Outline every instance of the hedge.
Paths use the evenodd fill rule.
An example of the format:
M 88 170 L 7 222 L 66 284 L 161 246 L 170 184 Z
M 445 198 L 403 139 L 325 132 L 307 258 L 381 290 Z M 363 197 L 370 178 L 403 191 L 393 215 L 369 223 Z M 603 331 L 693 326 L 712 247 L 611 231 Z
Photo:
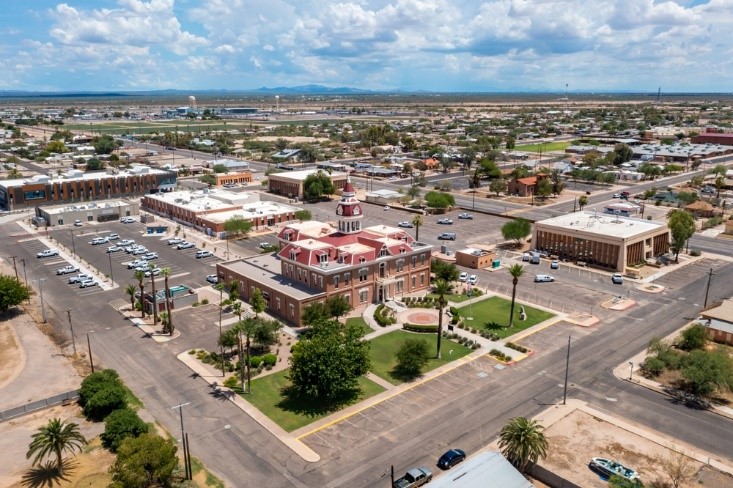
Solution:
M 424 325 L 404 323 L 403 325 L 403 329 L 408 331 L 422 333 L 437 333 L 438 327 L 437 325 Z

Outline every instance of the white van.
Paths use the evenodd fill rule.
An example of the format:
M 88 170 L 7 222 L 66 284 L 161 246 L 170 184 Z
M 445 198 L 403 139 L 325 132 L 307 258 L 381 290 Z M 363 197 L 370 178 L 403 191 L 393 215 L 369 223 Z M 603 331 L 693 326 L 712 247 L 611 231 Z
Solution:
M 535 275 L 534 280 L 534 282 L 554 282 L 554 277 L 553 277 L 549 275 L 545 275 L 539 274 L 541 275 Z

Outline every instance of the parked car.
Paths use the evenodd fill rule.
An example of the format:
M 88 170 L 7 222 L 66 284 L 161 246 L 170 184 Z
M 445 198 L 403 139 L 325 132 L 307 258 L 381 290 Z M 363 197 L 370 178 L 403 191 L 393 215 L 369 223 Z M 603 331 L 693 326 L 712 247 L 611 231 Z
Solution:
M 145 277 L 150 277 L 151 275 L 158 276 L 161 272 L 161 268 L 157 267 L 155 267 L 146 271 L 145 272 Z
M 530 259 L 530 264 L 540 264 L 540 254 L 538 253 L 532 253 Z
M 112 245 L 114 246 L 109 246 L 106 251 L 108 253 L 112 253 L 117 252 L 123 250 L 123 248 L 117 245 Z
M 147 248 L 143 247 L 139 247 L 135 249 L 134 248 L 131 254 L 136 255 L 141 255 L 146 254 L 149 252 Z
M 389 211 L 390 209 L 391 208 L 387 205 L 386 204 L 383 208 L 384 211 Z
M 529 253 L 525 252 L 522 256 L 522 261 L 525 262 L 530 261 L 531 257 Z
M 550 268 L 553 269 L 559 269 L 559 261 L 555 260 L 553 260 L 550 265 Z
M 148 264 L 147 260 L 139 259 L 137 259 L 127 264 L 127 268 L 130 269 L 136 268 L 142 266 L 146 266 L 146 268 Z
M 211 251 L 205 250 L 200 250 L 196 252 L 196 258 L 202 258 L 213 257 L 214 255 Z
M 104 244 L 109 242 L 109 239 L 106 237 L 97 237 L 90 241 L 88 242 L 93 245 L 97 245 Z
M 135 221 L 135 219 L 131 217 L 124 217 L 120 219 L 120 222 L 125 224 L 134 223 Z
M 612 198 L 616 199 L 621 198 L 622 198 L 622 195 L 620 193 L 617 193 L 613 194 Z
M 259 244 L 259 248 L 264 249 L 268 248 L 274 245 L 267 242 L 263 242 Z M 198 258 L 198 255 L 197 256 Z
M 461 272 L 459 276 L 459 281 L 464 282 L 468 279 L 468 273 L 466 272 Z
M 217 284 L 218 282 L 218 276 L 214 274 L 207 275 L 206 280 L 206 281 L 213 284 Z
M 621 273 L 614 273 L 611 278 L 612 278 L 612 283 L 615 284 L 623 284 L 623 277 Z
M 73 225 L 76 227 L 81 227 L 83 225 L 81 220 L 77 219 L 78 220 L 75 220 Z
M 88 280 L 84 280 L 79 283 L 79 287 L 82 288 L 90 287 L 98 285 L 97 281 L 93 279 L 86 279 Z
M 43 258 L 47 257 L 56 256 L 60 253 L 57 249 L 50 248 L 52 249 L 46 249 L 38 253 L 37 254 L 37 258 Z
M 471 220 L 473 219 L 473 215 L 468 213 L 460 213 L 458 216 L 459 219 L 467 219 Z
M 185 241 L 184 240 L 176 237 L 177 238 L 174 238 L 168 239 L 167 244 L 170 245 L 176 245 L 181 243 Z
M 398 227 L 403 228 L 413 228 L 413 224 L 411 222 L 405 221 L 403 221 L 398 223 Z
M 456 240 L 456 233 L 450 232 L 445 232 L 438 235 L 438 239 L 441 240 Z
M 534 282 L 538 283 L 539 282 L 554 282 L 554 278 L 550 275 L 539 274 L 534 276 Z
M 473 274 L 471 275 L 470 275 L 467 281 L 467 283 L 471 285 L 475 285 L 477 283 L 478 279 L 477 275 Z
M 128 239 L 123 239 L 125 240 L 121 240 L 117 245 L 122 247 L 125 246 L 132 245 L 136 242 L 134 240 Z
M 176 249 L 180 250 L 189 249 L 195 247 L 195 246 L 193 243 L 184 241 L 176 246 Z
M 405 475 L 393 482 L 393 488 L 417 488 L 431 481 L 432 479 L 432 473 L 428 468 L 422 467 L 421 467 L 408 470 Z
M 716 193 L 716 189 L 713 187 L 706 186 L 701 189 L 701 193 L 710 194 L 714 194 Z
M 56 273 L 57 275 L 61 275 L 73 273 L 79 271 L 79 268 L 75 266 L 71 265 L 68 265 L 64 267 L 57 270 Z
M 92 276 L 85 274 L 80 274 L 73 276 L 69 277 L 68 283 L 70 284 L 79 283 L 79 282 L 92 279 Z
M 447 225 L 452 225 L 453 223 L 452 219 L 446 218 L 442 218 L 437 221 L 438 224 Z
M 108 236 L 107 235 L 108 240 L 116 240 L 120 239 L 120 238 L 119 234 L 115 233 L 113 233 Z
M 154 252 L 148 252 L 142 256 L 142 259 L 149 261 L 151 260 L 158 259 L 158 254 Z
M 441 456 L 438 461 L 437 466 L 442 469 L 449 469 L 455 465 L 465 460 L 466 458 L 466 453 L 461 449 L 450 449 Z

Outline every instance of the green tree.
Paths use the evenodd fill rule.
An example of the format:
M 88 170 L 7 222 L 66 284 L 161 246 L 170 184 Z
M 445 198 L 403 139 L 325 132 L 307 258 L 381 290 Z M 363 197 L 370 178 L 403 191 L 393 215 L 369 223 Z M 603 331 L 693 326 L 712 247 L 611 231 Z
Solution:
M 227 236 L 231 235 L 236 236 L 250 232 L 253 226 L 252 222 L 240 216 L 235 215 L 224 222 L 224 229 L 227 233 Z
M 431 260 L 431 272 L 435 275 L 436 279 L 442 280 L 448 283 L 452 283 L 458 279 L 460 273 L 455 264 L 446 262 L 436 258 Z
M 127 407 L 127 395 L 125 387 L 114 370 L 107 369 L 92 374 L 83 380 L 81 385 L 79 402 L 83 409 L 84 416 L 92 420 L 101 421 L 113 411 Z
M 317 149 L 313 146 L 309 144 L 304 144 L 300 146 L 300 151 L 298 154 L 298 160 L 303 162 L 304 168 L 310 163 L 314 163 L 318 158 L 318 153 Z M 333 190 L 329 192 L 328 191 L 324 192 L 324 193 L 329 195 L 333 193 Z
M 282 138 L 278 138 L 275 142 L 275 146 L 278 151 L 282 151 L 286 149 L 288 145 L 288 141 L 286 139 Z
M 549 197 L 553 190 L 553 186 L 551 182 L 545 178 L 541 178 L 543 179 L 538 179 L 536 186 L 536 190 L 535 191 L 537 195 L 544 199 Z
M 369 342 L 361 340 L 362 332 L 357 325 L 343 325 L 334 320 L 326 320 L 313 325 L 309 337 L 299 342 L 293 349 L 293 353 L 290 359 L 290 372 L 289 377 L 292 383 L 292 392 L 302 398 L 315 398 L 330 402 L 334 402 L 358 390 L 357 379 L 368 372 L 370 367 Z
M 134 274 L 134 278 L 138 280 L 138 284 L 140 291 L 140 297 L 139 301 L 141 306 L 141 315 L 144 320 L 145 316 L 144 296 L 145 276 L 145 272 L 141 270 L 137 270 Z
M 525 270 L 523 266 L 519 264 L 514 264 L 509 267 L 509 272 L 512 277 L 512 296 L 510 308 L 509 327 L 513 326 L 514 311 L 515 305 L 516 294 L 516 290 L 520 277 L 524 274 Z
M 9 309 L 18 305 L 29 298 L 29 289 L 13 276 L 1 274 L 0 277 L 0 313 L 6 313 Z
M 685 205 L 688 205 L 697 201 L 699 197 L 698 196 L 697 192 L 693 191 L 688 192 L 680 191 L 676 196 L 677 199 Z
M 578 199 L 578 204 L 581 210 L 587 205 L 589 200 L 587 196 L 585 195 L 581 195 Z
M 306 209 L 302 209 L 295 212 L 295 218 L 301 222 L 309 221 L 312 219 L 312 215 L 310 211 Z
M 455 206 L 455 200 L 453 196 L 449 193 L 443 192 L 431 191 L 426 193 L 424 198 L 427 205 L 432 208 L 437 209 L 445 209 L 450 207 Z
M 423 225 L 424 221 L 423 216 L 419 214 L 416 214 L 412 221 L 412 224 L 415 228 L 415 241 L 419 241 L 419 228 Z
M 411 338 L 404 341 L 397 352 L 396 357 L 397 363 L 393 371 L 393 375 L 400 379 L 407 381 L 413 380 L 422 374 L 422 370 L 427 364 L 429 360 L 429 345 L 427 341 L 420 339 L 413 339 Z
M 608 480 L 608 488 L 643 488 L 643 484 L 639 479 L 633 480 L 628 480 L 618 475 L 612 475 Z
M 171 337 L 175 329 L 172 319 L 172 312 L 170 304 L 170 297 L 169 278 L 172 273 L 171 268 L 167 267 L 161 268 L 161 274 L 164 278 L 165 310 L 166 308 L 166 320 L 163 322 L 164 326 L 164 332 L 170 333 Z
M 170 486 L 174 470 L 178 467 L 177 447 L 173 439 L 165 439 L 150 432 L 136 437 L 131 437 L 123 440 L 117 449 L 117 456 L 110 470 L 113 479 L 112 488 L 143 488 L 155 486 Z
M 69 151 L 69 150 L 62 141 L 58 140 L 53 140 L 46 144 L 44 148 L 44 152 L 49 153 L 65 153 Z
M 93 138 L 93 145 L 97 154 L 111 154 L 118 146 L 118 144 L 111 135 L 103 135 Z
M 134 310 L 135 306 L 135 295 L 137 291 L 137 287 L 133 284 L 130 284 L 126 286 L 125 290 L 125 294 L 129 296 L 130 297 L 131 309 Z
M 523 472 L 529 464 L 534 464 L 541 458 L 545 458 L 547 453 L 548 443 L 546 438 L 543 432 L 544 428 L 536 421 L 530 420 L 524 417 L 518 417 L 510 419 L 500 432 L 499 440 L 499 447 L 503 455 L 519 470 Z
M 685 386 L 692 394 L 705 397 L 713 393 L 721 387 L 730 389 L 730 385 L 733 384 L 733 361 L 720 347 L 713 352 L 697 349 L 690 352 L 682 369 L 682 375 L 685 380 Z
M 329 308 L 325 302 L 321 301 L 309 304 L 304 308 L 301 316 L 301 320 L 304 325 L 309 326 L 327 319 L 331 317 Z
M 728 170 L 727 166 L 722 164 L 719 164 L 714 167 L 707 173 L 719 176 L 724 176 Z
M 481 174 L 490 179 L 502 178 L 502 173 L 500 169 L 494 160 L 488 159 L 482 159 L 479 163 L 479 167 Z
M 724 177 L 722 176 L 717 176 L 714 181 L 714 185 L 716 189 L 716 198 L 720 198 L 720 191 L 726 187 L 726 182 Z
M 506 192 L 508 188 L 508 185 L 506 181 L 502 179 L 495 179 L 490 182 L 489 187 L 490 191 L 494 192 L 498 197 L 501 192 Z
M 152 302 L 153 314 L 153 323 L 156 324 L 158 323 L 158 306 L 156 293 L 155 282 L 155 274 L 153 271 L 156 267 L 155 263 L 149 263 L 148 268 L 150 273 L 151 285 L 151 292 L 153 303 Z
M 228 169 L 226 165 L 224 164 L 215 164 L 212 169 L 214 173 L 218 174 L 223 173 L 227 173 Z
M 521 242 L 521 241 L 530 235 L 532 231 L 531 226 L 531 222 L 522 218 L 514 219 L 504 224 L 501 229 L 502 234 L 505 239 L 515 240 L 518 246 Z
M 675 262 L 678 262 L 679 253 L 683 250 L 687 241 L 695 233 L 695 224 L 693 216 L 685 210 L 677 209 L 673 209 L 667 216 L 668 226 L 670 230 L 671 238 L 671 242 L 670 247 L 671 251 L 675 253 Z
M 417 185 L 412 185 L 407 191 L 407 195 L 413 200 L 419 199 L 421 192 L 421 188 Z
M 621 165 L 623 163 L 630 161 L 633 155 L 633 151 L 627 144 L 621 143 L 616 145 L 612 153 L 613 155 L 613 164 L 617 166 Z
M 320 170 L 315 173 L 308 175 L 303 182 L 303 188 L 304 198 L 309 201 L 317 200 L 325 196 L 329 196 L 335 192 L 335 188 L 329 174 Z
M 683 330 L 678 346 L 685 351 L 691 351 L 697 349 L 704 349 L 707 342 L 707 336 L 705 326 L 699 323 L 697 323 Z
M 67 423 L 58 418 L 50 419 L 46 425 L 39 428 L 37 433 L 32 436 L 32 441 L 26 454 L 27 459 L 33 458 L 32 463 L 34 466 L 41 462 L 45 457 L 56 456 L 56 469 L 59 474 L 63 474 L 63 453 L 68 452 L 72 453 L 76 450 L 81 451 L 87 441 L 79 431 L 77 424 L 72 422 Z
M 103 446 L 115 453 L 123 440 L 129 437 L 137 437 L 148 432 L 149 428 L 147 424 L 140 418 L 136 412 L 128 408 L 112 411 L 105 419 L 105 429 L 101 436 Z
M 90 158 L 86 163 L 86 170 L 89 171 L 98 171 L 104 168 L 104 162 L 96 158 Z
M 447 301 L 445 297 L 446 294 L 450 293 L 452 287 L 451 287 L 450 283 L 441 279 L 437 279 L 434 285 L 433 292 L 438 295 L 439 318 L 438 322 L 436 352 L 436 358 L 441 359 L 441 346 L 442 330 L 444 311 L 444 307 L 447 305 Z
M 257 287 L 252 294 L 250 298 L 250 305 L 256 317 L 265 310 L 266 306 L 266 302 L 262 293 L 262 291 Z

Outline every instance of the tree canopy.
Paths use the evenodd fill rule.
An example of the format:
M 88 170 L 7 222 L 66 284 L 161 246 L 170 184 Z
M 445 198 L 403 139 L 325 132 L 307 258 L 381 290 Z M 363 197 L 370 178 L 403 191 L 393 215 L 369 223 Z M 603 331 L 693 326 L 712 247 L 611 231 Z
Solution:
M 499 447 L 503 455 L 518 469 L 523 472 L 530 463 L 536 463 L 538 459 L 546 457 L 548 443 L 543 431 L 545 428 L 536 421 L 530 420 L 524 417 L 517 417 L 508 421 L 502 429 L 500 433 Z
M 306 209 L 300 209 L 295 212 L 295 218 L 301 222 L 308 221 L 312 220 L 312 215 L 310 211 Z
M 116 452 L 123 440 L 130 437 L 137 437 L 148 432 L 148 425 L 140 418 L 136 412 L 128 408 L 124 408 L 111 412 L 105 419 L 105 430 L 101 436 L 102 444 L 113 452 Z
M 531 234 L 532 230 L 530 220 L 519 218 L 510 221 L 504 224 L 501 229 L 502 234 L 505 239 L 514 240 L 519 244 L 520 242 Z
M 127 407 L 127 397 L 125 388 L 116 371 L 110 369 L 106 369 L 91 374 L 82 381 L 79 396 L 79 402 L 82 407 L 85 416 L 93 420 L 101 420 L 115 410 Z
M 322 399 L 329 403 L 354 393 L 358 388 L 357 379 L 368 372 L 370 366 L 369 343 L 361 340 L 362 332 L 358 325 L 343 325 L 334 320 L 324 320 L 313 325 L 309 337 L 298 342 L 293 348 L 293 353 L 290 359 L 290 378 L 293 390 L 298 396 Z
M 455 206 L 455 200 L 453 196 L 449 193 L 444 192 L 430 191 L 425 194 L 424 199 L 427 205 L 432 208 L 439 209 L 445 209 L 450 207 Z
M 675 254 L 675 261 L 678 261 L 679 254 L 684 248 L 687 241 L 695 233 L 695 224 L 693 216 L 685 210 L 678 209 L 674 209 L 667 214 L 668 225 L 671 236 L 671 243 L 670 248 Z
M 335 191 L 335 187 L 328 173 L 319 170 L 315 173 L 307 176 L 303 183 L 304 198 L 310 201 L 319 199 L 325 196 L 333 194 Z
M 409 381 L 418 377 L 422 374 L 422 370 L 429 361 L 429 343 L 423 339 L 411 338 L 403 342 L 396 354 L 397 363 L 392 373 L 396 377 Z
M 112 476 L 113 482 L 110 486 L 114 488 L 142 488 L 152 486 L 169 486 L 174 470 L 178 467 L 177 448 L 173 439 L 166 439 L 151 433 L 139 436 L 127 438 L 122 441 L 117 451 L 117 457 L 110 469 Z
M 34 466 L 41 462 L 45 457 L 56 456 L 56 470 L 59 474 L 63 474 L 64 465 L 63 460 L 63 453 L 66 451 L 74 453 L 75 449 L 81 451 L 82 447 L 86 444 L 86 440 L 80 432 L 76 423 L 67 423 L 58 418 L 50 419 L 46 425 L 39 428 L 37 433 L 32 436 L 32 441 L 29 446 L 26 456 L 27 459 L 33 457 L 32 463 Z
M 224 229 L 227 233 L 227 235 L 234 235 L 245 234 L 252 230 L 253 224 L 251 221 L 239 216 L 234 216 L 224 221 Z
M 95 137 L 93 141 L 93 145 L 97 154 L 111 154 L 119 145 L 112 136 L 106 134 L 101 136 Z
M 6 313 L 9 309 L 18 305 L 29 298 L 29 289 L 17 279 L 14 276 L 1 274 L 0 277 L 0 313 Z
M 431 272 L 435 274 L 436 280 L 442 280 L 446 282 L 450 283 L 458 279 L 460 273 L 457 267 L 452 263 L 448 263 L 439 259 L 433 259 L 431 262 Z

